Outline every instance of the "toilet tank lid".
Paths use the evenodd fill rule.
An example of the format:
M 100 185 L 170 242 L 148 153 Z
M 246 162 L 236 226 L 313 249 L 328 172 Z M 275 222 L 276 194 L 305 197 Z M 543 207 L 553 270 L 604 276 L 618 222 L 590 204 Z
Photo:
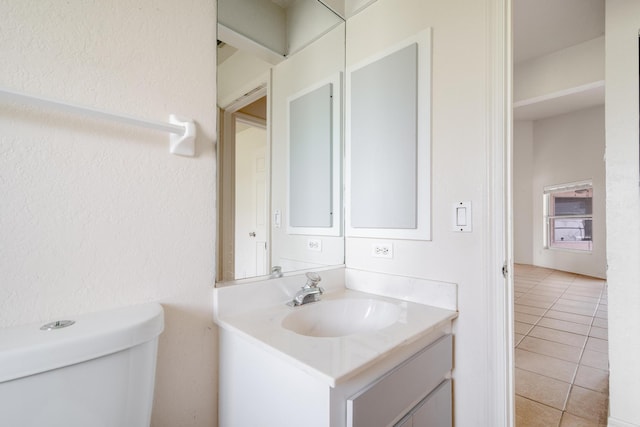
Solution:
M 162 306 L 157 303 L 146 303 L 140 305 L 125 307 L 99 312 L 67 317 L 54 320 L 74 320 L 75 324 L 60 329 L 48 330 L 41 330 L 42 323 L 17 326 L 0 329 L 0 383 L 11 380 L 78 363 L 120 351 L 154 339 L 163 331 L 164 319 Z

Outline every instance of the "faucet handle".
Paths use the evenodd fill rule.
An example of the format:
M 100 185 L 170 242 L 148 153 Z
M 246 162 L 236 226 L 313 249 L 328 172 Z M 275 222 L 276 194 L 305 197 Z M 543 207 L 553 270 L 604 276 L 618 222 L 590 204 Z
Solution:
M 310 287 L 317 287 L 318 283 L 322 280 L 319 274 L 315 272 L 308 272 L 306 273 L 307 281 L 305 287 L 309 288 Z

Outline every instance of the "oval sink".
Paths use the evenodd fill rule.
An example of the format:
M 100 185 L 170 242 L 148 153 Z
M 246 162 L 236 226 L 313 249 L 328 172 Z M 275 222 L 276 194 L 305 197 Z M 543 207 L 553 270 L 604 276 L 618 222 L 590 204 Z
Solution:
M 282 322 L 283 327 L 298 334 L 316 337 L 337 337 L 361 333 L 373 332 L 391 325 L 399 319 L 401 311 L 400 307 L 389 302 L 372 299 L 366 299 L 344 298 L 345 299 L 327 300 L 296 308 L 295 311 L 285 317 Z

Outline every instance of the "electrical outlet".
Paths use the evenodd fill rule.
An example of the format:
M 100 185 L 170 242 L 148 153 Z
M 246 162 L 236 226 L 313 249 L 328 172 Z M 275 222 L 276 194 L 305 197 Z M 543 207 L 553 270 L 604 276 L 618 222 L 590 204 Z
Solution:
M 307 242 L 307 249 L 311 251 L 316 251 L 321 252 L 322 250 L 322 240 L 318 239 L 308 239 Z
M 387 258 L 393 258 L 393 245 L 390 243 L 374 243 L 372 246 L 372 256 L 376 257 Z

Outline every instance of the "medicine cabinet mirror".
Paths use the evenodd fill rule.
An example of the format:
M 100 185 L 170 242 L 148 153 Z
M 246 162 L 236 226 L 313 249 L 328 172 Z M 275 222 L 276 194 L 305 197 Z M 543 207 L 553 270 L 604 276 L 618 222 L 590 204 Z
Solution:
M 218 207 L 217 282 L 226 282 L 268 275 L 278 266 L 283 273 L 344 264 L 344 238 L 342 212 L 343 106 L 345 55 L 345 20 L 318 0 L 218 0 L 218 71 L 217 102 L 219 111 L 217 156 L 218 166 Z

